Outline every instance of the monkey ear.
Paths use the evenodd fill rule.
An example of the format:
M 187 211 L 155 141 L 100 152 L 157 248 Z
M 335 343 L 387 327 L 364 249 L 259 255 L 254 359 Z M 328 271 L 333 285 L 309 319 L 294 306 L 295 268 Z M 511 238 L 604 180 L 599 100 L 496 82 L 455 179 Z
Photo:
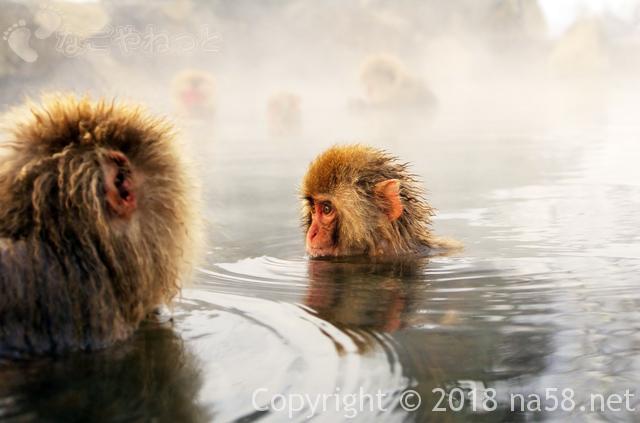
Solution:
M 129 162 L 125 155 L 119 152 L 110 152 L 107 156 L 106 160 L 103 164 L 103 169 L 105 181 L 104 186 L 107 203 L 116 216 L 127 219 L 131 217 L 137 208 L 136 196 Z
M 376 194 L 384 199 L 386 208 L 385 211 L 390 221 L 394 221 L 401 217 L 403 213 L 403 207 L 400 195 L 400 181 L 396 179 L 389 179 L 376 184 L 374 190 Z

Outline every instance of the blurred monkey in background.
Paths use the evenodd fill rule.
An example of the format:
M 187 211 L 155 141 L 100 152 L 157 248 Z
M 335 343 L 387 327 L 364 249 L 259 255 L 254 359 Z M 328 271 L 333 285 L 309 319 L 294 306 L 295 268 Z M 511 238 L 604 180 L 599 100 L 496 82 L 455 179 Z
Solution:
M 215 79 L 211 73 L 202 70 L 192 69 L 186 69 L 177 74 L 173 80 L 172 85 L 172 96 L 177 114 L 184 119 L 189 119 L 211 121 L 215 114 L 215 106 L 216 88 Z
M 301 104 L 301 100 L 298 95 L 288 92 L 280 92 L 269 97 L 267 105 L 267 119 L 269 134 L 274 137 L 285 137 L 298 135 L 301 130 L 302 121 Z
M 387 55 L 377 55 L 367 58 L 362 66 L 360 74 L 360 81 L 363 92 L 363 97 L 355 102 L 355 108 L 362 110 L 383 110 L 388 111 L 396 109 L 430 109 L 436 106 L 437 101 L 435 96 L 422 80 L 410 74 L 404 65 L 397 58 Z

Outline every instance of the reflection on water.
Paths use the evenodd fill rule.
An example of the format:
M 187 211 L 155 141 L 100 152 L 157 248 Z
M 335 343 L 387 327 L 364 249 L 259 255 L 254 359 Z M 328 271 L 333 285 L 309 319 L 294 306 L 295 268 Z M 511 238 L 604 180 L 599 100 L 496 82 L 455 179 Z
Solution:
M 197 400 L 197 395 L 202 385 L 202 375 L 199 368 L 198 359 L 185 348 L 183 340 L 166 324 L 147 322 L 128 343 L 91 354 L 78 353 L 57 359 L 43 359 L 13 363 L 0 363 L 0 420 L 19 421 L 199 421 L 209 420 L 215 413 L 211 408 L 202 406 Z

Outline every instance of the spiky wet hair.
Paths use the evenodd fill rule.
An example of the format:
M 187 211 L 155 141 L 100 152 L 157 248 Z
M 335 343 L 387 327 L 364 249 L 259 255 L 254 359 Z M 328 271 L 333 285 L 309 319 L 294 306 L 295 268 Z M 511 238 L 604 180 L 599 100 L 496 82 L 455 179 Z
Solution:
M 31 103 L 8 114 L 3 120 L 4 138 L 0 145 L 0 329 L 0 352 L 50 353 L 71 349 L 92 349 L 126 338 L 153 307 L 167 302 L 177 294 L 181 278 L 189 267 L 193 219 L 190 183 L 174 142 L 171 126 L 165 120 L 150 116 L 142 107 L 113 101 L 93 101 L 68 95 L 44 97 L 41 105 Z M 106 207 L 104 174 L 100 164 L 105 152 L 114 150 L 123 153 L 142 178 L 136 211 L 129 222 L 115 222 Z
M 302 183 L 301 192 L 303 200 L 302 211 L 303 226 L 307 231 L 311 223 L 311 209 L 309 199 L 318 195 L 329 196 L 336 206 L 338 217 L 337 239 L 336 243 L 339 247 L 338 254 L 348 254 L 355 251 L 369 255 L 400 254 L 416 252 L 431 246 L 431 216 L 435 213 L 424 198 L 424 192 L 415 176 L 409 173 L 407 164 L 399 162 L 397 158 L 382 150 L 357 144 L 332 147 L 320 155 L 311 163 Z M 384 200 L 375 193 L 376 184 L 389 179 L 399 180 L 401 201 L 404 209 L 400 218 L 392 222 L 386 217 Z

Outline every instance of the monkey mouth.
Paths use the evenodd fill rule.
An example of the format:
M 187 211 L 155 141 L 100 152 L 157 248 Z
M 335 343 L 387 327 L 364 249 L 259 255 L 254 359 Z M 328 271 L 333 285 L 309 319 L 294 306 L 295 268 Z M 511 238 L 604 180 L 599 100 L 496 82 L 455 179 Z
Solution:
M 319 248 L 311 247 L 307 247 L 307 253 L 310 257 L 314 258 L 329 257 L 333 257 L 337 255 L 335 250 L 336 249 L 331 247 Z

